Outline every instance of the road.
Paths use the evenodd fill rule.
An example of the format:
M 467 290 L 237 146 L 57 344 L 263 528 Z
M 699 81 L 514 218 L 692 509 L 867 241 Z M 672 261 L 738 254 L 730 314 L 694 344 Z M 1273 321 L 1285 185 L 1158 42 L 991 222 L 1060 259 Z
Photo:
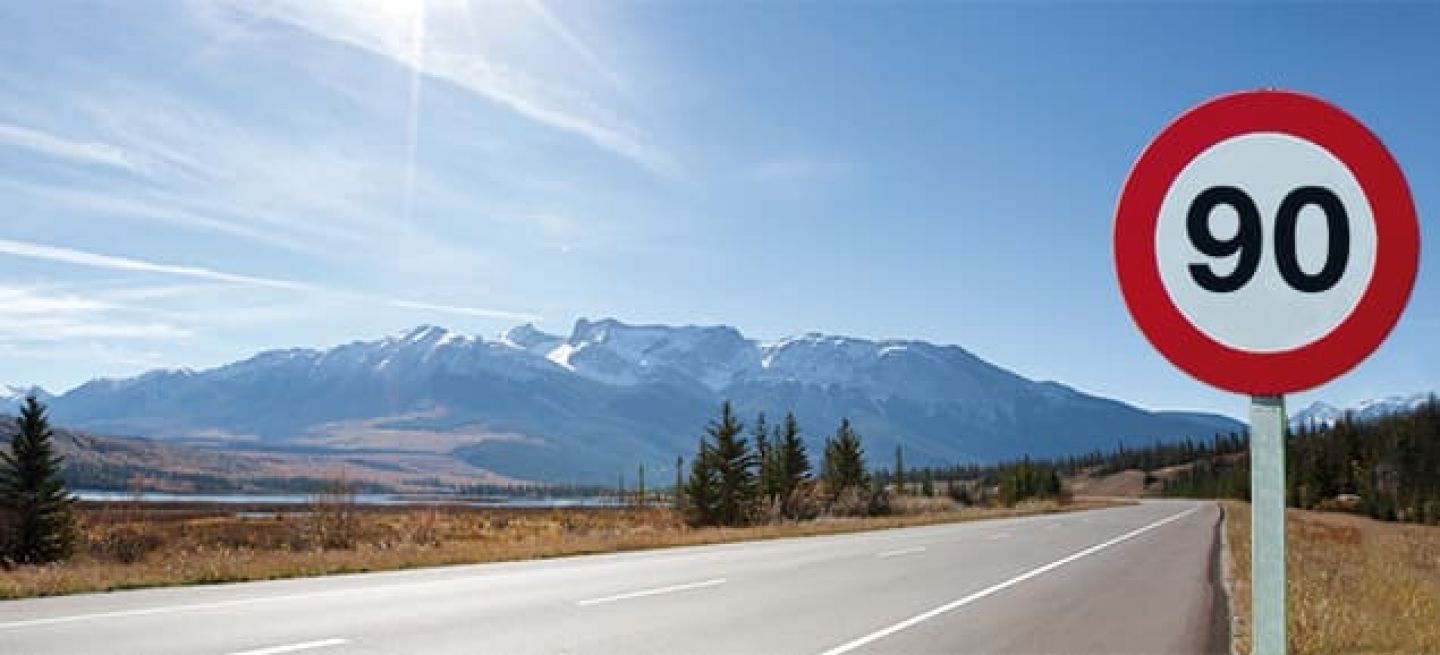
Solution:
M 0 653 L 280 654 L 385 653 L 789 653 L 837 655 L 844 653 L 1195 653 L 1228 651 L 1222 597 L 1213 584 L 1219 511 L 1213 503 L 1159 501 L 1105 510 L 828 536 L 481 565 L 267 582 L 147 590 L 0 602 Z

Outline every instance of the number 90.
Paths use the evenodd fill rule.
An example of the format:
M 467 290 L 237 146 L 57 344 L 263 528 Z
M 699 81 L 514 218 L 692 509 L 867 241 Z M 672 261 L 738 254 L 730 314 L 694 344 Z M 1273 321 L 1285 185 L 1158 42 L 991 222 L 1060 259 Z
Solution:
M 1281 276 L 1289 286 L 1300 292 L 1319 293 L 1333 288 L 1343 276 L 1348 262 L 1350 246 L 1349 218 L 1343 203 L 1332 191 L 1323 187 L 1307 186 L 1292 190 L 1282 201 L 1275 220 L 1275 257 Z M 1258 269 L 1263 246 L 1261 218 L 1255 202 L 1242 190 L 1229 186 L 1215 186 L 1207 189 L 1197 196 L 1187 212 L 1187 232 L 1192 244 L 1202 254 L 1216 258 L 1228 257 L 1239 254 L 1238 263 L 1229 275 L 1216 275 L 1210 264 L 1198 263 L 1189 265 L 1190 275 L 1199 286 L 1211 292 L 1228 293 L 1236 291 L 1248 284 Z M 1299 265 L 1296 238 L 1300 210 L 1314 204 L 1324 212 L 1328 229 L 1328 249 L 1323 267 L 1315 274 L 1306 273 Z M 1229 205 L 1239 216 L 1239 228 L 1232 238 L 1221 240 L 1211 232 L 1210 217 L 1214 209 L 1221 205 Z

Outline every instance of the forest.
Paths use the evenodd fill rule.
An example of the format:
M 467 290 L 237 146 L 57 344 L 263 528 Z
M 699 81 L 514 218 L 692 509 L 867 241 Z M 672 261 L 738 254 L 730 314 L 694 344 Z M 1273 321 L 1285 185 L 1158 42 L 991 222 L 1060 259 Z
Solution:
M 1349 511 L 1384 520 L 1440 524 L 1440 401 L 1433 397 L 1416 408 L 1367 421 L 1347 415 L 1331 425 L 1305 425 L 1287 435 L 1287 497 L 1290 507 Z M 1128 470 L 1145 471 L 1147 487 L 1163 495 L 1178 497 L 1250 499 L 1249 440 L 1245 434 L 1223 434 L 1203 441 L 1187 440 L 1139 448 L 1120 446 L 1109 452 L 1098 452 L 1053 460 L 1023 460 L 991 466 L 960 466 L 915 471 L 911 473 L 944 482 L 949 488 L 984 489 L 993 487 L 1018 470 L 1055 470 L 1065 477 L 1108 475 Z

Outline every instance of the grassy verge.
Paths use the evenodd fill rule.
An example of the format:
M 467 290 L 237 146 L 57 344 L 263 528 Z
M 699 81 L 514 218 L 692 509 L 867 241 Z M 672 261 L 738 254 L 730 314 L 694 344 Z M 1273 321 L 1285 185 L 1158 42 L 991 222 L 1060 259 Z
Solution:
M 1288 642 L 1292 655 L 1343 653 L 1440 653 L 1440 527 L 1382 522 L 1347 514 L 1290 510 L 1287 515 Z M 1226 528 L 1234 569 L 1234 606 L 1239 619 L 1234 634 L 1236 653 L 1251 653 L 1250 610 L 1250 508 L 1247 503 L 1226 502 Z
M 76 557 L 62 564 L 0 572 L 0 598 L 17 598 L 146 587 L 269 579 L 527 559 L 776 538 L 843 533 L 1089 509 L 1117 505 L 1111 502 L 1081 501 L 1062 505 L 1051 502 L 1027 502 L 1012 508 L 939 508 L 936 503 L 916 503 L 904 514 L 866 518 L 836 518 L 735 528 L 689 528 L 669 509 L 609 509 L 587 508 L 541 509 L 446 507 L 314 507 L 310 508 L 207 506 L 141 507 L 112 504 L 82 506 L 82 546 Z

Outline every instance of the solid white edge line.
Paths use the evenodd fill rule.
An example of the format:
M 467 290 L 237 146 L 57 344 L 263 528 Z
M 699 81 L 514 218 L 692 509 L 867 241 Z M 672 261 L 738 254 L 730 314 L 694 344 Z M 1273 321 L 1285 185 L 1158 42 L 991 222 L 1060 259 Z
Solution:
M 327 639 L 258 649 L 235 652 L 229 655 L 276 655 L 320 648 L 344 645 L 350 641 L 342 638 Z
M 919 553 L 928 550 L 923 546 L 916 546 L 918 547 L 913 547 L 881 552 L 876 554 L 876 558 L 887 558 Z
M 723 584 L 727 581 L 724 577 L 700 581 L 642 590 L 609 596 L 576 601 L 578 606 L 589 606 L 636 598 L 651 596 L 687 590 L 710 587 Z
M 1179 519 L 1198 510 L 1198 506 L 1170 516 L 1037 568 L 959 599 L 840 645 L 825 651 L 820 655 L 841 655 L 945 613 L 953 610 L 1045 573 Z

